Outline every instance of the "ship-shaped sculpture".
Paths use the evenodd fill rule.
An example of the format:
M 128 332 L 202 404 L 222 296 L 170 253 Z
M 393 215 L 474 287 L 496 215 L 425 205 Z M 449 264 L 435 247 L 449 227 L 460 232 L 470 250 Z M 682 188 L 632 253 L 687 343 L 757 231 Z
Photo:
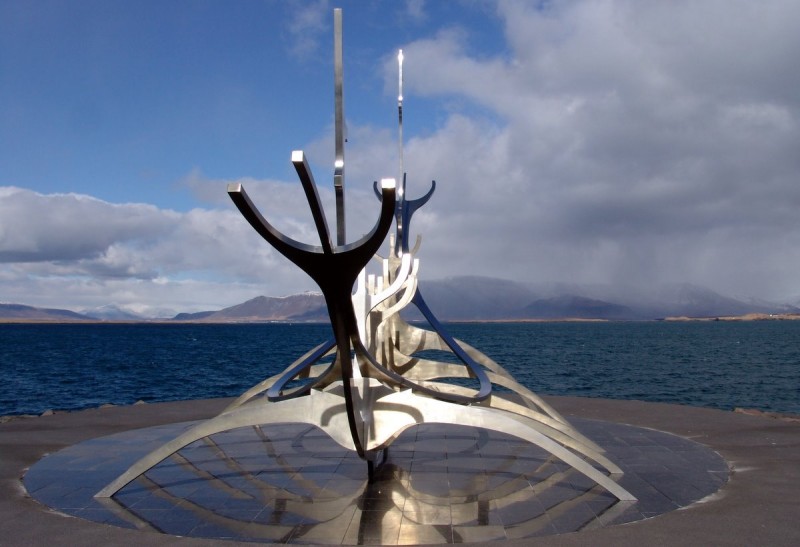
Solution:
M 503 432 L 537 445 L 587 477 L 622 501 L 636 499 L 615 481 L 623 474 L 598 445 L 584 436 L 546 402 L 517 381 L 497 363 L 473 347 L 452 337 L 429 309 L 418 287 L 420 235 L 411 247 L 409 240 L 411 217 L 435 194 L 435 181 L 420 199 L 407 200 L 405 173 L 398 185 L 394 179 L 384 179 L 374 185 L 381 206 L 373 230 L 357 241 L 346 243 L 344 224 L 344 156 L 341 37 L 341 10 L 335 10 L 334 57 L 336 154 L 334 176 L 337 216 L 337 236 L 334 244 L 307 159 L 302 151 L 293 151 L 291 159 L 305 193 L 319 238 L 319 246 L 295 241 L 279 231 L 263 217 L 240 183 L 228 185 L 228 194 L 247 221 L 273 247 L 310 276 L 324 293 L 334 338 L 315 347 L 275 376 L 267 379 L 245 392 L 218 416 L 202 422 L 148 454 L 95 495 L 100 498 L 111 497 L 123 487 L 187 445 L 211 435 L 241 427 L 285 423 L 306 423 L 318 427 L 341 445 L 356 452 L 366 463 L 369 478 L 387 457 L 392 442 L 407 428 L 426 423 L 466 425 Z M 399 312 L 410 306 L 416 307 L 431 328 L 422 328 L 404 321 Z M 402 51 L 399 57 L 400 77 L 398 105 L 402 173 Z M 375 258 L 381 263 L 382 275 L 367 275 L 367 265 Z M 394 223 L 386 257 L 376 255 Z M 443 352 L 451 357 L 444 362 L 430 357 Z

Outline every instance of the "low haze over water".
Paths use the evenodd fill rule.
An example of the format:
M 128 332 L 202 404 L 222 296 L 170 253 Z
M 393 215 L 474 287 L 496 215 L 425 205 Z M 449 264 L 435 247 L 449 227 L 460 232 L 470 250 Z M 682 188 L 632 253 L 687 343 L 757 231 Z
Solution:
M 449 324 L 450 333 L 481 350 L 513 374 L 522 383 L 539 394 L 568 395 L 668 402 L 730 410 L 741 407 L 800 414 L 800 321 L 669 323 L 664 322 Z M 48 409 L 75 410 L 111 403 L 118 404 L 235 396 L 269 376 L 276 374 L 312 347 L 331 336 L 329 325 L 297 324 L 196 325 L 180 324 L 66 324 L 52 325 L 0 324 L 0 369 L 4 375 L 0 388 L 0 415 L 40 413 Z

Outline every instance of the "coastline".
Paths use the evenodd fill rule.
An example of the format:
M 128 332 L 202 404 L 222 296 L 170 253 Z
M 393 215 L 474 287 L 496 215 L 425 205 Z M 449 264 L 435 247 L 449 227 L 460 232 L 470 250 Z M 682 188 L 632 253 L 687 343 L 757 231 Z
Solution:
M 800 313 L 782 313 L 778 314 L 758 313 L 749 313 L 741 315 L 695 316 L 669 316 L 649 319 L 633 318 L 627 319 L 623 318 L 559 317 L 537 318 L 460 319 L 446 320 L 441 322 L 456 324 L 552 323 L 600 323 L 623 322 L 712 322 L 716 321 L 739 322 L 772 321 L 789 321 L 800 320 Z M 209 325 L 218 324 L 222 325 L 239 324 L 329 324 L 329 321 L 311 321 L 247 317 L 226 320 L 153 318 L 149 319 L 85 319 L 0 317 L 0 324 L 33 324 L 42 325 L 75 324 L 86 325 L 109 324 L 161 324 L 170 325 L 174 324 Z
M 688 322 L 735 321 L 743 322 L 750 321 L 785 321 L 800 320 L 800 314 L 775 314 L 755 313 L 743 314 L 745 315 L 731 316 L 697 317 L 680 316 L 663 318 L 663 321 L 676 322 Z

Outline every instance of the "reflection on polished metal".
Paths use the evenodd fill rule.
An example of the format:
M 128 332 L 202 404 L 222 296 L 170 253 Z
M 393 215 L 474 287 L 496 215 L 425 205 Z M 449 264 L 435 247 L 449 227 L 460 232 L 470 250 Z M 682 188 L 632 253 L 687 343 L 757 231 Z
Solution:
M 376 478 L 376 462 L 386 461 L 388 448 L 407 428 L 425 423 L 463 425 L 502 432 L 539 446 L 619 499 L 628 502 L 636 499 L 615 481 L 622 471 L 604 455 L 604 450 L 579 432 L 538 396 L 514 380 L 502 367 L 476 349 L 450 335 L 429 309 L 418 287 L 419 262 L 416 255 L 422 240 L 418 235 L 413 249 L 409 244 L 411 216 L 433 196 L 435 181 L 425 195 L 413 201 L 405 198 L 405 173 L 399 186 L 391 178 L 374 187 L 381 204 L 379 217 L 371 233 L 348 245 L 339 238 L 334 246 L 311 172 L 303 151 L 294 151 L 291 159 L 305 192 L 320 242 L 319 246 L 298 242 L 281 233 L 261 215 L 240 184 L 229 185 L 228 193 L 246 220 L 269 244 L 304 271 L 318 284 L 326 301 L 334 337 L 305 354 L 282 373 L 251 388 L 215 418 L 200 423 L 145 456 L 98 493 L 96 497 L 110 497 L 132 481 L 194 441 L 225 431 L 248 426 L 300 422 L 318 427 L 340 445 L 356 452 L 367 464 L 369 479 Z M 410 324 L 399 315 L 410 304 L 417 308 L 429 323 L 431 331 Z M 338 146 L 343 128 L 338 122 L 335 187 L 343 186 L 344 155 Z M 376 255 L 394 220 L 396 226 L 386 259 Z M 374 256 L 381 265 L 381 275 L 367 275 L 367 265 Z M 340 65 L 336 76 L 337 119 L 341 102 Z M 344 204 L 337 201 L 337 224 L 343 221 Z M 335 33 L 340 64 L 341 31 Z M 495 384 L 509 393 L 496 393 Z
M 345 544 L 456 543 L 516 538 L 589 529 L 640 518 L 634 503 L 620 501 L 543 450 L 503 433 L 465 426 L 431 425 L 405 431 L 393 445 L 391 460 L 376 470 L 373 481 L 365 479 L 360 461 L 316 428 L 293 423 L 276 426 L 241 428 L 201 440 L 172 457 L 116 497 L 101 499 L 102 508 L 130 526 L 198 537 L 225 537 L 242 540 L 288 543 Z M 613 428 L 614 439 L 633 439 L 636 432 L 625 426 L 581 422 L 590 434 L 599 434 L 604 427 Z

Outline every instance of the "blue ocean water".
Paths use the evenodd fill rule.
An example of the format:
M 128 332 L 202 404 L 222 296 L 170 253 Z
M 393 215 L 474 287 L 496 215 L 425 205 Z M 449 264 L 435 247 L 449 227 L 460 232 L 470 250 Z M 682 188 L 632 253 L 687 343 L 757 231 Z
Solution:
M 668 402 L 725 409 L 741 407 L 800 414 L 800 321 L 666 323 L 662 322 L 448 324 L 450 333 L 481 350 L 511 372 L 522 383 L 537 393 Z M 1 324 L 0 329 L 0 415 L 40 413 L 48 409 L 77 410 L 107 403 L 118 404 L 235 396 L 265 378 L 279 372 L 307 350 L 331 336 L 329 325 L 303 324 Z

